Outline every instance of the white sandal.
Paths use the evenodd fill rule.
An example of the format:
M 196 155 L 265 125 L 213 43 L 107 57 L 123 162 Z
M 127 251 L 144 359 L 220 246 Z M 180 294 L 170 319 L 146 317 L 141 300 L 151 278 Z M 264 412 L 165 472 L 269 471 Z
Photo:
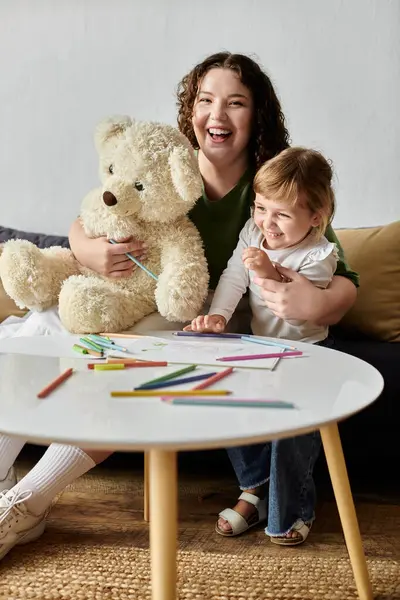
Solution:
M 223 518 L 228 522 L 231 527 L 231 531 L 225 531 L 219 528 L 217 520 L 215 527 L 215 531 L 220 535 L 227 537 L 232 537 L 240 535 L 249 529 L 257 525 L 266 520 L 267 513 L 266 508 L 266 501 L 253 494 L 244 491 L 239 497 L 239 500 L 243 500 L 251 504 L 256 508 L 258 515 L 258 519 L 253 522 L 250 519 L 250 525 L 245 518 L 236 511 L 230 508 L 225 509 L 219 513 L 219 517 Z
M 270 536 L 271 542 L 278 545 L 289 546 L 294 546 L 299 545 L 305 542 L 308 536 L 311 529 L 312 523 L 306 522 L 299 518 L 293 525 L 290 530 L 298 533 L 299 535 L 293 538 L 293 537 L 288 538 L 286 535 L 278 536 Z

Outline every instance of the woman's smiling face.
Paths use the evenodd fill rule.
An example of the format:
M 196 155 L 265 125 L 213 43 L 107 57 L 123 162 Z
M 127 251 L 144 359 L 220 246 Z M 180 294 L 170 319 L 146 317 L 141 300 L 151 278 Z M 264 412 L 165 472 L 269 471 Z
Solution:
M 252 130 L 253 114 L 253 102 L 251 94 L 247 87 L 242 84 L 239 77 L 231 69 L 213 68 L 206 73 L 200 83 L 196 99 L 194 104 L 192 121 L 194 130 L 200 149 L 211 163 L 219 164 L 235 161 L 242 156 L 247 154 L 247 150 Z

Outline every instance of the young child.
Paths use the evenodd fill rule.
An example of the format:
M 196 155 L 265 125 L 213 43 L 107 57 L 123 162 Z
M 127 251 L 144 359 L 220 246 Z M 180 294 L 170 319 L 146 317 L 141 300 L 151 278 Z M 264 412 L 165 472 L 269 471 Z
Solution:
M 276 316 L 266 307 L 259 290 L 256 278 L 271 278 L 281 281 L 282 277 L 279 272 L 279 265 L 290 268 L 306 276 L 314 285 L 324 289 L 329 285 L 335 272 L 338 258 L 335 244 L 328 241 L 323 234 L 334 213 L 334 194 L 331 186 L 332 172 L 330 165 L 319 152 L 303 148 L 293 147 L 283 151 L 276 157 L 267 162 L 258 170 L 254 182 L 255 197 L 253 213 L 241 231 L 238 244 L 219 281 L 208 315 L 200 315 L 186 328 L 195 331 L 223 332 L 243 294 L 249 289 L 249 298 L 252 315 L 251 325 L 253 334 L 314 343 L 323 341 L 328 336 L 328 327 L 311 322 L 294 320 L 286 321 Z
M 243 294 L 249 289 L 249 299 L 252 315 L 251 327 L 253 334 L 324 344 L 328 334 L 328 327 L 310 321 L 286 320 L 278 317 L 265 305 L 258 284 L 266 277 L 280 281 L 279 264 L 305 275 L 316 287 L 327 288 L 336 270 L 338 258 L 336 244 L 330 242 L 322 235 L 333 217 L 335 200 L 331 185 L 332 169 L 321 153 L 303 148 L 293 147 L 283 151 L 260 167 L 254 181 L 255 201 L 252 215 L 241 231 L 238 244 L 219 281 L 208 315 L 200 315 L 186 328 L 195 331 L 223 332 Z M 282 545 L 295 545 L 303 543 L 307 537 L 314 519 L 315 489 L 312 472 L 320 445 L 318 433 L 260 445 L 229 448 L 228 453 L 242 492 L 234 509 L 226 509 L 222 511 L 216 524 L 216 532 L 224 536 L 239 535 L 267 518 L 266 532 L 274 543 Z M 296 473 L 290 468 L 295 454 L 297 463 Z

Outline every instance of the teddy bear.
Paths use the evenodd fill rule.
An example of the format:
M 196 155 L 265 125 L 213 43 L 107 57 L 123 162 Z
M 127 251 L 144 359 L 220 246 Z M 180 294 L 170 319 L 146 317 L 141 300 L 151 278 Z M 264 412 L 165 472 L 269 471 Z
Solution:
M 117 117 L 103 120 L 95 130 L 95 144 L 99 157 L 101 187 L 91 190 L 81 204 L 80 219 L 86 235 L 93 237 L 105 236 L 110 240 L 116 241 L 131 236 L 147 244 L 145 266 L 155 278 L 137 266 L 128 278 L 114 279 L 102 276 L 80 265 L 68 248 L 54 247 L 41 250 L 27 240 L 15 240 L 7 242 L 0 257 L 0 276 L 7 294 L 21 307 L 26 307 L 34 311 L 41 311 L 58 304 L 60 319 L 69 332 L 80 334 L 84 333 L 115 332 L 126 330 L 147 315 L 156 311 L 170 321 L 186 322 L 198 315 L 207 295 L 209 276 L 200 235 L 187 216 L 201 194 L 202 184 L 196 158 L 187 138 L 172 126 L 160 123 L 135 121 L 129 117 Z

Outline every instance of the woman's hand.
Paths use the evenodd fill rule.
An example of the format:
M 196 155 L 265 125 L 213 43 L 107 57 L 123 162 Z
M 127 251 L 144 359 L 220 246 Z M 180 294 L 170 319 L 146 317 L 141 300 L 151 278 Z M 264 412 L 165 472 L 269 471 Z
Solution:
M 323 293 L 325 291 L 313 285 L 307 278 L 292 270 L 278 266 L 277 269 L 281 274 L 290 279 L 289 283 L 283 282 L 279 282 L 268 279 L 256 277 L 253 282 L 261 287 L 261 294 L 267 307 L 278 317 L 286 320 L 290 319 L 312 321 L 317 321 L 319 317 L 320 305 L 324 302 Z
M 90 269 L 103 276 L 114 278 L 125 277 L 129 277 L 136 266 L 124 253 L 130 253 L 136 258 L 141 261 L 146 257 L 146 246 L 141 242 L 128 238 L 117 240 L 119 244 L 110 244 L 106 237 L 93 238 L 88 238 L 85 233 L 79 220 L 76 220 L 71 227 L 69 238 L 72 252 L 80 264 Z
M 224 317 L 220 315 L 201 315 L 192 320 L 191 325 L 185 326 L 184 331 L 204 332 L 221 333 L 223 332 L 226 326 L 226 321 Z
M 129 253 L 142 262 L 145 258 L 146 254 L 146 247 L 142 242 L 138 242 L 129 238 L 121 239 L 118 244 L 110 244 L 107 238 L 103 237 L 91 240 L 90 252 L 86 254 L 86 262 L 90 268 L 101 275 L 113 278 L 128 277 L 131 275 L 133 270 L 138 266 L 124 254 Z
M 281 278 L 267 254 L 258 248 L 254 247 L 248 247 L 243 251 L 242 258 L 245 267 L 255 273 L 257 277 L 270 278 L 281 282 Z
M 356 288 L 350 280 L 341 276 L 335 276 L 327 289 L 318 288 L 304 276 L 293 270 L 280 266 L 276 266 L 277 271 L 282 275 L 291 281 L 278 283 L 269 279 L 255 278 L 254 282 L 262 288 L 261 293 L 267 307 L 278 317 L 287 320 L 291 319 L 311 321 L 323 325 L 331 325 L 337 323 L 351 307 L 355 302 L 357 294 Z

